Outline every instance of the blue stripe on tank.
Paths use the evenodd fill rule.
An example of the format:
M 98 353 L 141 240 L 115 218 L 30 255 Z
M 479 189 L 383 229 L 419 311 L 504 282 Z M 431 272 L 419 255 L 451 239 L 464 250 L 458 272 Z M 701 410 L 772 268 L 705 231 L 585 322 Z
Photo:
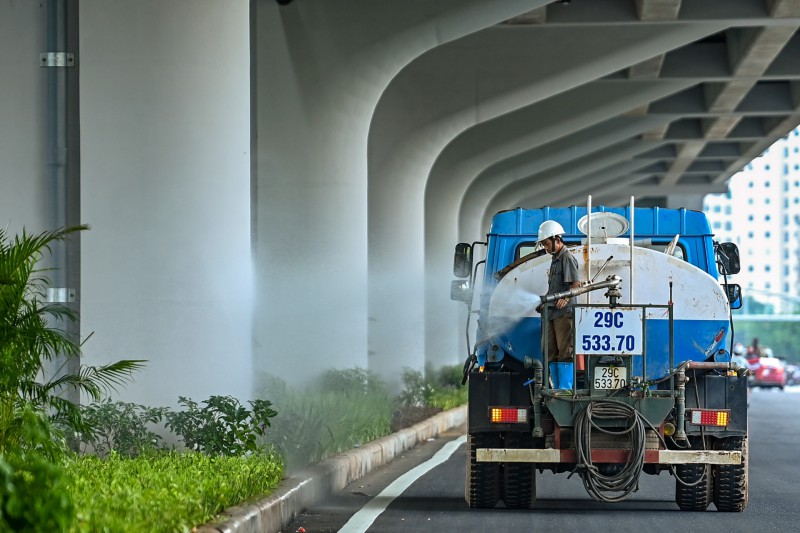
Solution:
M 724 343 L 729 329 L 729 322 L 725 320 L 674 320 L 674 342 L 675 366 L 687 360 L 702 361 L 707 360 L 714 352 L 725 347 Z M 479 350 L 479 365 L 486 364 L 486 353 L 490 346 L 495 345 L 514 358 L 522 362 L 526 356 L 541 360 L 541 317 L 526 317 L 510 327 L 505 328 L 503 333 L 491 337 L 491 341 Z M 669 324 L 667 320 L 659 319 L 651 319 L 647 321 L 646 336 L 647 364 L 648 379 L 659 379 L 669 372 Z M 642 356 L 634 356 L 633 375 L 642 375 Z

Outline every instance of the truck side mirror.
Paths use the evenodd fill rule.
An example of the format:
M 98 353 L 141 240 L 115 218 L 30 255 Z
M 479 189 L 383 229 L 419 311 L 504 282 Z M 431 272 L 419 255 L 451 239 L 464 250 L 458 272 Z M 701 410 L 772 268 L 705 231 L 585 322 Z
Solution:
M 451 283 L 451 300 L 461 301 L 469 305 L 471 301 L 471 293 L 469 280 L 453 280 Z
M 458 243 L 455 247 L 453 272 L 455 277 L 462 278 L 466 278 L 470 276 L 472 269 L 472 246 L 467 243 Z
M 721 275 L 732 275 L 740 272 L 740 259 L 737 244 L 730 242 L 718 244 L 716 249 L 717 261 Z
M 723 286 L 725 289 L 730 306 L 731 309 L 740 309 L 742 306 L 741 287 L 737 284 L 727 284 Z

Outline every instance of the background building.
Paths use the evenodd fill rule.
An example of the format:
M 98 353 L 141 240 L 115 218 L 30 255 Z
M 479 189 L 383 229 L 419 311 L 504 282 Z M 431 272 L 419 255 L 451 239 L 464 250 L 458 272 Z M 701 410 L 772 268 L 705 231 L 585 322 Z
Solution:
M 712 223 L 712 228 L 719 240 L 735 242 L 739 246 L 742 262 L 742 269 L 735 279 L 754 300 L 771 305 L 775 313 L 790 313 L 796 310 L 800 296 L 800 128 L 778 141 L 731 179 L 728 193 L 706 195 L 703 208 Z

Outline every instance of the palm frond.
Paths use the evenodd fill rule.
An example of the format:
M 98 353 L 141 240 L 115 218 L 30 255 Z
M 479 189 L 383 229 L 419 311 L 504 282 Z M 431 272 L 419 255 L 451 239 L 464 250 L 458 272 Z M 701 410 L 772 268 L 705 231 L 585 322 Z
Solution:
M 116 391 L 116 387 L 128 383 L 132 378 L 133 373 L 144 368 L 147 362 L 146 360 L 122 360 L 102 366 L 82 366 L 80 374 L 82 382 L 93 382 L 107 392 Z
M 37 381 L 42 374 L 44 363 L 62 357 L 67 361 L 80 357 L 80 345 L 61 326 L 77 319 L 77 314 L 67 305 L 46 301 L 47 289 L 50 285 L 45 269 L 39 268 L 39 262 L 45 252 L 51 251 L 54 244 L 67 238 L 71 234 L 88 229 L 86 224 L 33 234 L 23 230 L 22 234 L 9 239 L 7 228 L 0 228 L 0 399 L 5 398 L 12 402 L 26 402 L 51 413 L 54 420 L 63 422 L 75 428 L 81 425 L 80 412 L 77 406 L 58 396 L 66 390 L 79 390 L 97 401 L 104 392 L 109 392 L 130 381 L 132 373 L 144 367 L 144 360 L 125 360 L 101 366 L 83 366 L 78 374 L 59 375 L 63 367 L 56 373 L 57 377 L 43 383 Z M 9 411 L 5 408 L 0 414 L 0 430 L 9 423 Z

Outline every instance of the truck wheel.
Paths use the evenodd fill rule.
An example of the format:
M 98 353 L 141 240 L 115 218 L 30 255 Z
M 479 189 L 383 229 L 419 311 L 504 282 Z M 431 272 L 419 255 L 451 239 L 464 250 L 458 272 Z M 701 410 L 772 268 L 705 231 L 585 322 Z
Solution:
M 719 512 L 743 512 L 748 504 L 749 496 L 748 480 L 749 462 L 746 437 L 733 437 L 719 440 L 716 448 L 720 450 L 737 451 L 742 451 L 742 463 L 738 465 L 715 465 L 714 502 Z
M 536 498 L 536 492 L 535 463 L 504 463 L 504 501 L 507 508 L 516 509 L 532 509 Z M 519 448 L 528 449 L 533 447 L 533 440 L 531 436 L 521 433 L 508 432 L 506 436 L 505 448 Z
M 494 508 L 500 499 L 500 464 L 492 462 L 476 462 L 476 449 L 481 448 L 500 448 L 500 433 L 470 433 L 468 437 L 469 461 L 467 466 L 466 487 L 466 499 L 470 508 Z
M 710 465 L 702 464 L 685 464 L 676 466 L 675 472 L 679 479 L 676 479 L 676 493 L 675 500 L 680 509 L 684 511 L 705 511 L 708 507 L 712 498 L 712 471 Z M 702 478 L 704 479 L 696 484 L 694 484 Z

